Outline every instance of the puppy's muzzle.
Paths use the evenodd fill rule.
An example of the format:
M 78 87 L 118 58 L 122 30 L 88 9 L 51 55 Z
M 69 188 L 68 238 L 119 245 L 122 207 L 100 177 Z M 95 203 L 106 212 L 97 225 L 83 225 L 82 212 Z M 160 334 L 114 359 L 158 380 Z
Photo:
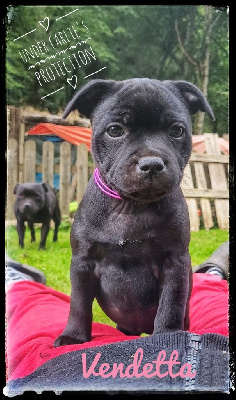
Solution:
M 154 157 L 146 156 L 147 157 L 142 157 L 139 161 L 137 165 L 137 172 L 146 176 L 152 176 L 165 172 L 166 168 L 165 162 L 164 162 L 162 158 L 158 157 Z

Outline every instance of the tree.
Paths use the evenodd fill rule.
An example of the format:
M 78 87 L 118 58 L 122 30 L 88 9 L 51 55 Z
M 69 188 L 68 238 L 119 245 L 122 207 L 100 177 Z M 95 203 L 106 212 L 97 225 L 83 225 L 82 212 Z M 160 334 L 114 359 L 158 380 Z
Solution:
M 208 97 L 209 76 L 210 70 L 210 66 L 211 46 L 213 39 L 213 31 L 222 16 L 222 11 L 214 11 L 213 7 L 209 6 L 203 6 L 198 8 L 198 12 L 204 17 L 204 26 L 199 36 L 201 45 L 200 46 L 200 57 L 198 52 L 193 55 L 187 50 L 187 46 L 183 43 L 178 27 L 178 20 L 175 21 L 175 27 L 178 40 L 181 50 L 183 54 L 187 60 L 194 68 L 197 82 L 203 93 L 206 98 Z M 197 117 L 197 123 L 196 125 L 198 134 L 202 134 L 204 127 L 204 121 L 205 113 L 199 113 Z

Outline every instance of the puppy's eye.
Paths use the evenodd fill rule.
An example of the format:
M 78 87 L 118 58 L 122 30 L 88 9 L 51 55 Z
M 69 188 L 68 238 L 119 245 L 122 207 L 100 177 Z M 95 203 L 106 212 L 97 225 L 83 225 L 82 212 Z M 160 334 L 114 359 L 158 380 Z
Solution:
M 182 137 L 184 133 L 184 129 L 183 126 L 177 125 L 173 126 L 172 125 L 171 131 L 170 129 L 169 135 L 174 138 L 178 138 Z
M 110 126 L 107 130 L 108 135 L 114 138 L 123 136 L 124 132 L 123 128 L 119 125 L 112 125 L 114 126 Z

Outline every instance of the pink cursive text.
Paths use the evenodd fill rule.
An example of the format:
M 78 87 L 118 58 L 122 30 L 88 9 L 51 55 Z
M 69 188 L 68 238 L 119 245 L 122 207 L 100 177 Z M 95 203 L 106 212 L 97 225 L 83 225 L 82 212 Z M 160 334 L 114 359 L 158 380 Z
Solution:
M 143 348 L 138 348 L 133 357 L 133 362 L 125 368 L 123 363 L 114 363 L 112 366 L 108 363 L 102 363 L 99 367 L 98 363 L 102 353 L 97 353 L 91 365 L 87 367 L 86 353 L 82 353 L 82 360 L 83 374 L 84 378 L 88 378 L 91 376 L 100 376 L 103 378 L 114 378 L 118 376 L 122 378 L 134 378 L 132 377 L 141 378 L 139 377 L 151 378 L 155 376 L 162 378 L 168 375 L 172 378 L 180 377 L 183 378 L 187 377 L 194 378 L 197 372 L 191 372 L 192 364 L 186 363 L 180 366 L 180 361 L 178 361 L 178 351 L 174 350 L 171 354 L 169 360 L 166 360 L 166 354 L 165 350 L 161 350 L 154 361 L 147 363 L 142 366 L 141 365 L 143 358 Z M 179 365 L 180 367 L 178 372 L 173 372 L 173 365 Z

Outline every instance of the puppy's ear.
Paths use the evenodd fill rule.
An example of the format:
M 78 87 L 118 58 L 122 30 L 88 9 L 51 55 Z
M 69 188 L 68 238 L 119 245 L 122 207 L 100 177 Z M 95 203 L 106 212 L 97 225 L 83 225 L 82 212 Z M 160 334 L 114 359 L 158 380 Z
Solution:
M 17 192 L 18 186 L 19 188 L 19 183 L 17 183 L 14 189 L 14 194 L 18 193 Z
M 178 89 L 183 97 L 187 103 L 188 106 L 191 114 L 194 114 L 199 111 L 206 112 L 212 120 L 215 120 L 215 118 L 212 110 L 208 102 L 201 91 L 193 84 L 186 81 L 180 81 L 176 80 L 178 81 L 163 81 L 163 83 L 170 84 L 171 84 L 178 88 Z
M 46 183 L 42 183 L 42 185 L 44 189 L 45 192 L 48 192 L 48 184 Z
M 101 80 L 93 80 L 91 81 L 79 90 L 68 104 L 63 114 L 63 118 L 66 118 L 70 112 L 77 109 L 79 112 L 88 118 L 90 118 L 92 111 L 101 100 L 105 94 L 109 92 L 115 86 L 116 82 L 112 80 Z

